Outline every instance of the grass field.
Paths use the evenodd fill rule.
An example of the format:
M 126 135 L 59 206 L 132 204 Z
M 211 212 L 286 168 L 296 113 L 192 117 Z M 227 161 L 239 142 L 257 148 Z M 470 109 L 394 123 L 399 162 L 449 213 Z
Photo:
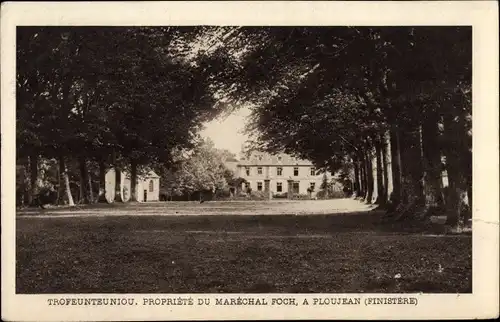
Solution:
M 380 222 L 381 212 L 369 211 L 368 207 L 354 200 L 334 200 L 332 201 L 254 202 L 163 203 L 99 206 L 76 209 L 27 210 L 18 213 L 16 225 L 17 236 L 16 289 L 18 293 L 244 293 L 283 293 L 418 292 L 443 293 L 472 292 L 472 244 L 470 235 L 442 235 L 433 227 L 408 226 Z

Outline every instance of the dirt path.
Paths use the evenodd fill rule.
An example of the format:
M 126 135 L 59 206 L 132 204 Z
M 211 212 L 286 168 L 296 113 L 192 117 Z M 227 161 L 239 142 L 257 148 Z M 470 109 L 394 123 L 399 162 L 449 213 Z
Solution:
M 56 207 L 43 210 L 39 209 L 26 209 L 17 211 L 17 215 L 22 217 L 39 216 L 48 218 L 55 217 L 89 216 L 158 215 L 162 216 L 183 215 L 262 215 L 275 215 L 279 214 L 298 215 L 332 214 L 339 213 L 363 212 L 373 209 L 374 205 L 367 205 L 356 200 L 347 199 L 293 201 L 284 200 L 258 201 L 212 201 L 201 204 L 197 202 L 165 202 L 143 203 L 123 204 L 101 205 L 92 205 L 72 208 L 64 207 Z

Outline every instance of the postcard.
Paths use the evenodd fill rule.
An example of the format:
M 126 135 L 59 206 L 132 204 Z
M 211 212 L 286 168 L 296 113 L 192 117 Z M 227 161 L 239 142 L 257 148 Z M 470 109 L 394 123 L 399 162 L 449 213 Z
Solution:
M 327 1 L 176 2 L 3 3 L 1 9 L 1 100 L 2 318 L 9 321 L 352 319 L 463 319 L 499 318 L 498 98 L 498 3 L 490 1 Z

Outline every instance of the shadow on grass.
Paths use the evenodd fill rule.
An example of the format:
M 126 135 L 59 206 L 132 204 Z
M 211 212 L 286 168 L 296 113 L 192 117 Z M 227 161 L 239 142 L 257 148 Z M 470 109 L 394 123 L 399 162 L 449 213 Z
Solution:
M 170 215 L 166 216 L 148 215 L 119 215 L 99 217 L 90 213 L 75 217 L 61 217 L 43 218 L 42 214 L 38 219 L 43 219 L 38 224 L 44 225 L 42 221 L 49 220 L 48 225 L 55 225 L 59 222 L 65 225 L 73 225 L 80 226 L 80 223 L 91 221 L 101 222 L 103 227 L 108 227 L 113 230 L 128 229 L 147 229 L 153 227 L 162 227 L 166 229 L 178 229 L 182 227 L 186 229 L 221 231 L 239 231 L 272 230 L 285 231 L 290 233 L 313 232 L 333 233 L 338 232 L 367 232 L 404 233 L 418 233 L 441 234 L 446 233 L 443 225 L 417 221 L 412 222 L 408 221 L 387 221 L 384 217 L 384 210 L 377 211 L 306 215 L 289 215 L 285 214 L 267 215 L 249 215 L 245 214 L 239 215 L 230 214 L 212 215 Z M 21 215 L 20 220 L 36 219 L 37 217 L 23 218 Z
M 370 211 L 324 215 L 211 215 L 161 216 L 147 215 L 55 217 L 18 217 L 16 224 L 16 292 L 21 293 L 291 293 L 422 292 L 443 293 L 470 292 L 472 276 L 472 246 L 470 236 L 452 236 L 448 238 L 431 238 L 428 233 L 434 233 L 430 227 L 416 224 L 382 222 L 383 212 Z M 400 273 L 401 279 L 393 278 Z

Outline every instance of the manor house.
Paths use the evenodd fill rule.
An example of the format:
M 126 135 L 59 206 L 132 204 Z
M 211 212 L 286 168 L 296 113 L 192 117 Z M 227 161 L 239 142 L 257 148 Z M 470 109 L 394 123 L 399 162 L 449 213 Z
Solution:
M 241 188 L 246 192 L 249 188 L 253 191 L 260 191 L 269 192 L 270 197 L 286 193 L 290 196 L 300 194 L 307 194 L 311 193 L 311 197 L 315 197 L 320 188 L 323 178 L 323 174 L 318 171 L 310 161 L 298 159 L 286 154 L 279 154 L 273 155 L 261 152 L 253 152 L 247 156 L 241 157 L 236 166 L 236 176 L 243 178 L 247 181 Z M 333 178 L 331 174 L 327 172 L 328 182 Z

